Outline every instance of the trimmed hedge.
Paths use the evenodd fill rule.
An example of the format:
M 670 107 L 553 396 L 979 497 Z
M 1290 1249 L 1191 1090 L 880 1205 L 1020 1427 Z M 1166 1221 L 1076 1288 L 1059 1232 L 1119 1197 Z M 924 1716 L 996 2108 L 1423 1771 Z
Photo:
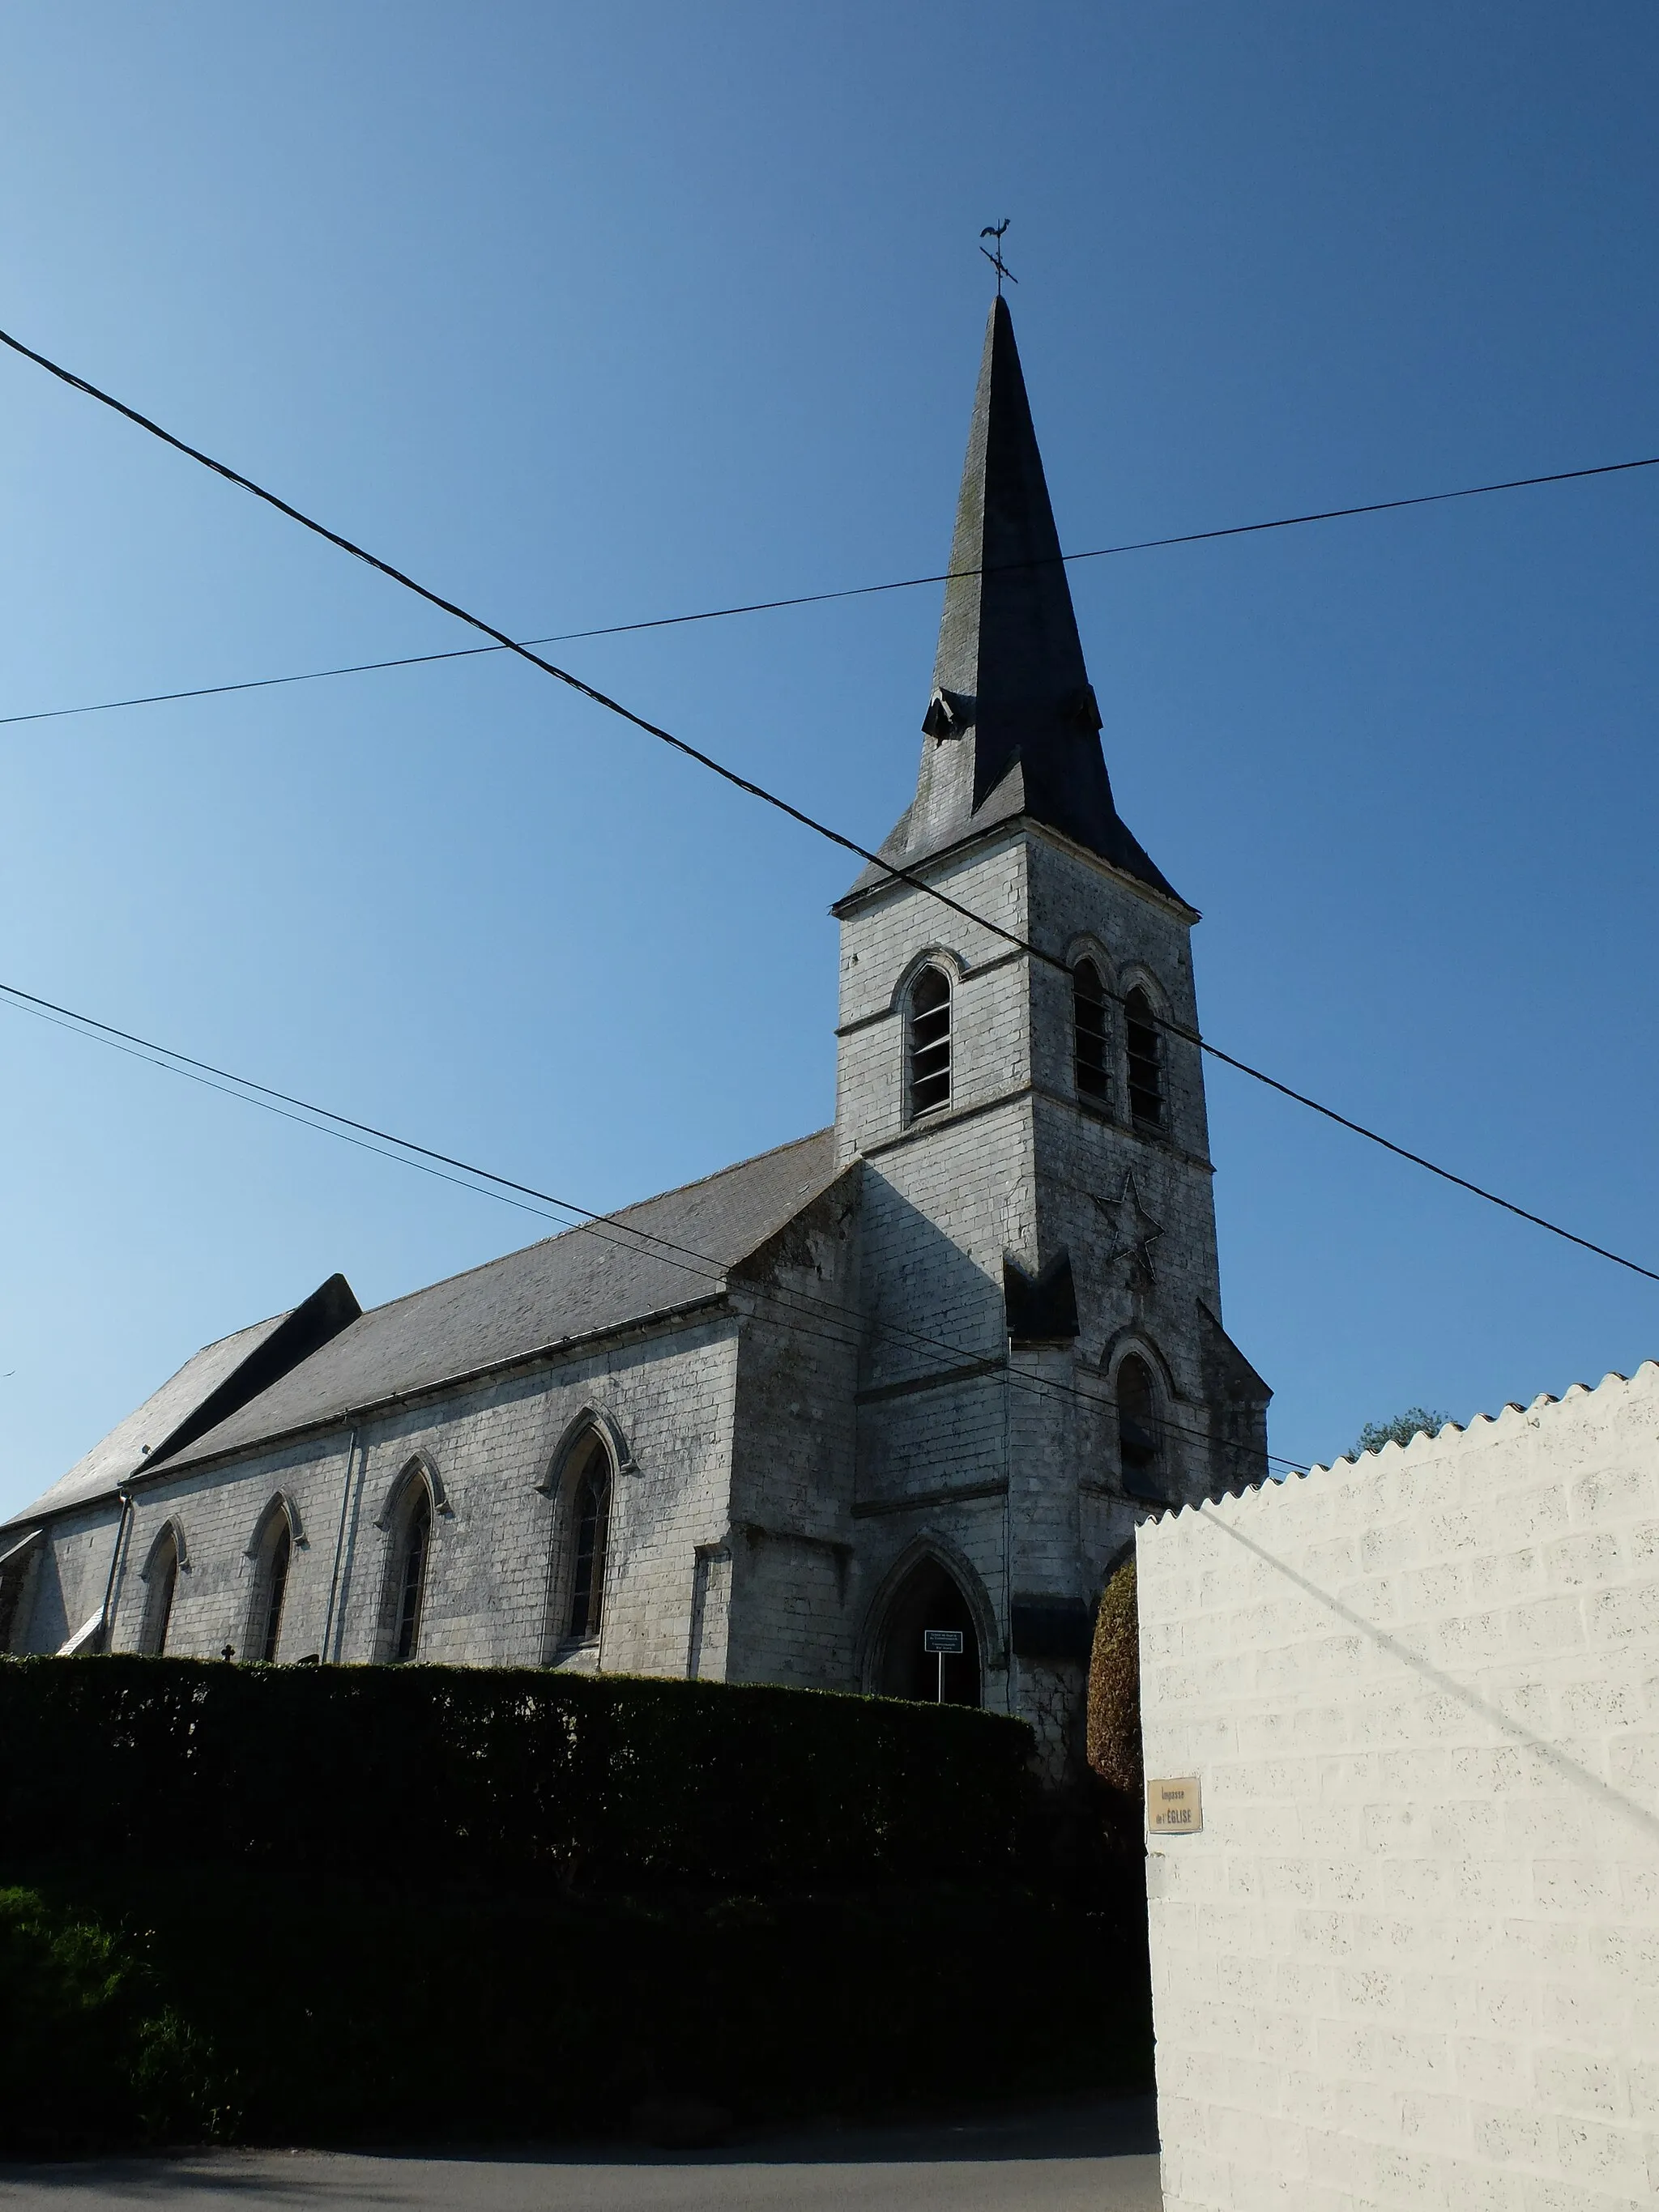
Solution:
M 1086 1752 L 1089 1765 L 1109 1788 L 1132 1800 L 1138 1810 L 1143 1790 L 1136 1562 L 1132 1556 L 1109 1582 L 1099 1604 L 1092 1644 L 1087 1698 Z
M 646 2099 L 701 2097 L 742 2120 L 1149 2085 L 1152 2028 L 1144 1945 L 1103 1916 L 1013 1888 L 908 1887 L 787 1898 L 517 1894 L 504 1887 L 301 1875 L 276 1886 L 263 1869 L 154 1869 L 44 1874 L 0 1893 L 0 2153 L 63 2154 L 144 2141 L 425 2142 L 599 2135 L 624 2128 Z
M 761 1686 L 437 1667 L 273 1668 L 181 1659 L 110 1657 L 0 1662 L 0 1860 L 130 1866 L 208 1863 L 465 1878 L 483 1874 L 633 1891 L 663 1885 L 763 1892 L 898 1881 L 1002 1881 L 1015 1873 L 1035 1794 L 1025 1726 L 982 1711 Z

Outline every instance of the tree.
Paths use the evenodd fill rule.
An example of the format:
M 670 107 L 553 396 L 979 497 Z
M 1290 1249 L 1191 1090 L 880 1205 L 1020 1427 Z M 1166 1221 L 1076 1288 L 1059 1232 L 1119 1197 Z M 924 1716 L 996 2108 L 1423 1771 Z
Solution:
M 1419 1432 L 1425 1431 L 1431 1436 L 1454 1417 L 1447 1412 L 1431 1410 L 1419 1405 L 1410 1407 L 1384 1422 L 1366 1422 L 1348 1455 L 1355 1459 L 1365 1453 L 1376 1453 L 1391 1441 L 1405 1447 Z

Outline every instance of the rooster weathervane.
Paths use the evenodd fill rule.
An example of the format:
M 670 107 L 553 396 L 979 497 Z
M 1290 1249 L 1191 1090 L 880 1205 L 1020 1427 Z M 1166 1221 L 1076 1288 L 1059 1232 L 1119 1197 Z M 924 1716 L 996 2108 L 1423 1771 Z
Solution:
M 997 296 L 1001 298 L 1004 278 L 1014 283 L 1019 280 L 1007 269 L 1001 255 L 1001 240 L 1010 225 L 1011 218 L 1005 218 L 1000 225 L 985 227 L 979 234 L 981 240 L 988 237 L 994 240 L 993 247 L 988 249 L 981 243 L 980 250 L 991 263 L 997 274 Z

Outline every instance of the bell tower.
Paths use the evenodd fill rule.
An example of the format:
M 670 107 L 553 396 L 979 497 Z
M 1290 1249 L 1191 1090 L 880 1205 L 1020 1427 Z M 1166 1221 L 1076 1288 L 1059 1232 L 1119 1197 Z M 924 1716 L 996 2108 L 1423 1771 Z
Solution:
M 1202 1068 L 1189 940 L 1197 916 L 1118 817 L 1006 301 L 991 310 L 974 404 L 915 795 L 880 853 L 919 884 L 868 866 L 836 909 L 842 928 L 836 1139 L 842 1160 L 862 1162 L 862 1278 L 867 1335 L 860 1406 L 854 1516 L 871 1610 L 862 1660 L 866 1688 L 884 1686 L 884 1607 L 897 1617 L 916 1574 L 947 1571 L 975 1614 L 981 1700 L 1034 1721 L 1059 1765 L 1076 1757 L 1092 1611 L 1109 1567 L 1143 1514 L 1264 1478 L 1267 1389 L 1223 1330 Z

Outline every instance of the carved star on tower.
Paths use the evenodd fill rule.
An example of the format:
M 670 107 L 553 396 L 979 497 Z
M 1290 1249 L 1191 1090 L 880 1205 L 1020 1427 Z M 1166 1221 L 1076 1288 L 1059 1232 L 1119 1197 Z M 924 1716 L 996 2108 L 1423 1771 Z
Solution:
M 1127 1255 L 1143 1270 L 1149 1283 L 1157 1281 L 1150 1248 L 1164 1232 L 1161 1225 L 1147 1212 L 1139 1200 L 1132 1172 L 1126 1171 L 1121 1192 L 1115 1200 L 1093 1195 L 1093 1201 L 1113 1225 L 1113 1246 L 1108 1256 L 1108 1265 Z

